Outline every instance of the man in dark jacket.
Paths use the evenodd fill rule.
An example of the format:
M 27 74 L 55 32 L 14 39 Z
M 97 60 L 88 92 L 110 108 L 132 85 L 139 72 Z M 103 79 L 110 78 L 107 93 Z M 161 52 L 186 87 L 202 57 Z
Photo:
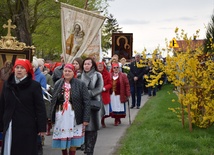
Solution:
M 141 56 L 140 54 L 136 54 L 135 57 L 135 61 L 132 62 L 130 66 L 130 71 L 128 77 L 129 77 L 130 87 L 132 98 L 132 104 L 131 108 L 133 108 L 137 105 L 137 109 L 141 108 L 140 107 L 141 101 L 141 97 L 143 85 L 143 77 L 145 73 L 145 66 L 142 60 L 141 61 Z M 137 104 L 136 102 L 136 95 L 137 97 Z

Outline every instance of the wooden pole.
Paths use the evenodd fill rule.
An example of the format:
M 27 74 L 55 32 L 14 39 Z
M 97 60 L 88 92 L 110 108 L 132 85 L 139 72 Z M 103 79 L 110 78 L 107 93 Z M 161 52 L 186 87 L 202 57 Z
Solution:
M 192 131 L 192 125 L 191 116 L 190 112 L 191 106 L 192 105 L 188 104 L 188 113 L 189 125 L 189 129 L 191 133 Z
M 182 126 L 184 129 L 184 109 L 183 100 L 181 100 L 181 106 L 182 110 L 181 108 L 182 112 Z M 183 94 L 183 88 L 181 88 L 181 94 Z
M 188 104 L 187 106 L 188 114 L 189 128 L 190 132 L 192 132 L 192 125 L 191 112 L 191 104 Z M 184 92 L 186 95 L 189 91 L 190 87 L 188 85 L 187 87 L 183 87 L 185 91 Z
M 182 111 L 182 126 L 184 129 L 184 107 L 183 103 L 181 103 Z
M 191 133 L 192 131 L 192 126 L 191 113 L 191 105 L 190 102 L 187 106 L 188 110 L 188 115 L 189 125 L 189 129 Z M 188 87 L 187 89 L 186 87 L 186 93 L 188 93 L 190 88 L 192 87 Z
M 84 9 L 86 10 L 88 5 L 88 0 L 86 0 L 85 3 Z

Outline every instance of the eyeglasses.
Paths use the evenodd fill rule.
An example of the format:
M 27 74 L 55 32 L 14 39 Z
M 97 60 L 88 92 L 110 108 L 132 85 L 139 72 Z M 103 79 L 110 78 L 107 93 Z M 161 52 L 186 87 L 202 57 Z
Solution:
M 113 67 L 113 69 L 116 69 L 120 67 L 118 67 Z

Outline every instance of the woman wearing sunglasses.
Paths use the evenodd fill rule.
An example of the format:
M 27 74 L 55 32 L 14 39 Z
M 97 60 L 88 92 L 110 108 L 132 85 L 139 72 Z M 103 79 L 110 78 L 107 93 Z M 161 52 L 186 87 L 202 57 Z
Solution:
M 119 65 L 118 63 L 114 63 L 112 64 L 111 73 L 112 84 L 111 95 L 111 106 L 110 111 L 112 111 L 111 113 L 111 117 L 116 119 L 115 120 L 114 125 L 117 126 L 120 124 L 121 124 L 121 118 L 125 118 L 126 116 L 126 107 L 125 102 L 129 99 L 130 95 L 130 89 L 129 82 L 127 77 L 125 73 L 120 72 Z

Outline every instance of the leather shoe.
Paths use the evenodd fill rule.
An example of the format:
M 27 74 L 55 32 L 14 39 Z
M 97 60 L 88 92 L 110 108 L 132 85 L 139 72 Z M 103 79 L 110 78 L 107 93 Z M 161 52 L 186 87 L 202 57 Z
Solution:
M 114 126 L 118 126 L 119 124 L 119 122 L 115 122 L 114 125 Z
M 137 109 L 140 109 L 139 105 L 138 107 L 137 105 Z
M 136 106 L 131 106 L 130 108 L 132 109 Z
M 118 124 L 121 124 L 121 119 L 119 118 L 118 120 Z
M 114 125 L 117 126 L 119 125 L 119 122 L 117 118 L 115 118 L 115 122 Z

